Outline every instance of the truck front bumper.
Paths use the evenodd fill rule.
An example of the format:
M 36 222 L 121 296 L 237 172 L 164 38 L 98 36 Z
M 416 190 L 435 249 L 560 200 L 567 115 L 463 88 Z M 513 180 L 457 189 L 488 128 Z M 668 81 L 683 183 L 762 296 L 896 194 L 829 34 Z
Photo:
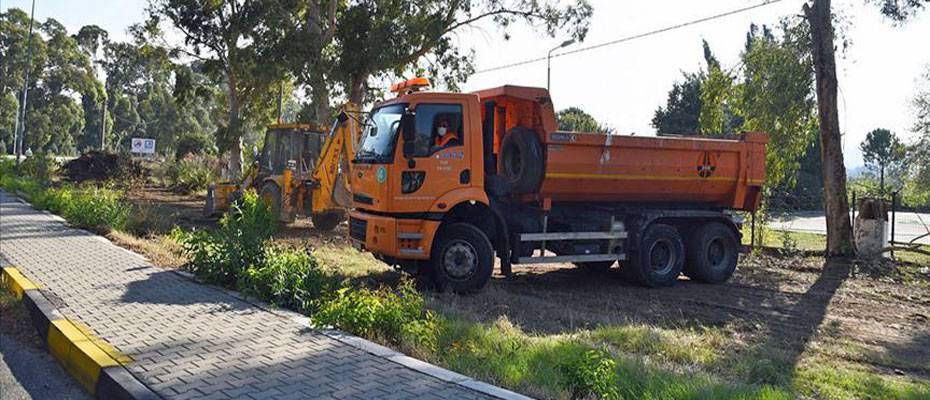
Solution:
M 409 218 L 398 218 L 390 216 L 377 215 L 358 210 L 354 210 L 349 213 L 349 233 L 352 244 L 356 249 L 369 251 L 380 258 L 387 258 L 401 260 L 425 260 L 429 259 L 432 242 L 441 221 Z

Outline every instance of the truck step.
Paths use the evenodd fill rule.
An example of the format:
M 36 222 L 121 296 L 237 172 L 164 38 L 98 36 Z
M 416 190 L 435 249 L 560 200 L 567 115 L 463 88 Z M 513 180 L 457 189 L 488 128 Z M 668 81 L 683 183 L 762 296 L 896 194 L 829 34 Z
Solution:
M 582 255 L 543 256 L 518 257 L 518 263 L 525 264 L 558 263 L 577 262 L 617 261 L 626 260 L 626 254 L 586 254 Z
M 540 233 L 526 233 L 520 234 L 520 241 L 538 241 L 581 240 L 592 239 L 596 240 L 611 239 L 624 239 L 628 237 L 628 233 L 624 231 L 610 231 L 606 232 L 562 232 Z

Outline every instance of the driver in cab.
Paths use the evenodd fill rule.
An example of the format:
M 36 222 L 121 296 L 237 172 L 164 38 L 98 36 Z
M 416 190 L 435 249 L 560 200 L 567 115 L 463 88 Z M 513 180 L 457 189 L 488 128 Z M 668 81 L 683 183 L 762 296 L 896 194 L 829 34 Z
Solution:
M 449 119 L 443 118 L 437 121 L 436 136 L 434 145 L 438 148 L 443 148 L 453 144 L 458 144 L 460 141 L 458 134 L 451 129 L 450 128 Z

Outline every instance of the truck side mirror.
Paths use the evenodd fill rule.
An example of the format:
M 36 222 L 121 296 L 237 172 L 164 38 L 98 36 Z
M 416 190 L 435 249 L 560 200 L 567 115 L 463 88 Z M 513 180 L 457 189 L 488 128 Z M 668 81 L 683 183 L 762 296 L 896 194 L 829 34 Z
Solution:
M 408 112 L 403 115 L 400 120 L 402 135 L 404 141 L 403 146 L 403 153 L 404 157 L 409 159 L 412 158 L 415 153 L 417 136 L 415 130 L 415 114 Z

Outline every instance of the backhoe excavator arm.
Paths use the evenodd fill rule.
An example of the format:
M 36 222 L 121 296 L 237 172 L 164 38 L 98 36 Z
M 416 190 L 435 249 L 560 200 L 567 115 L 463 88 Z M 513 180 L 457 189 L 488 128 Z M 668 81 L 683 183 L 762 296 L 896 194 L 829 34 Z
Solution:
M 352 165 L 350 161 L 355 155 L 355 147 L 361 134 L 360 112 L 358 106 L 348 102 L 342 108 L 323 145 L 322 150 L 312 174 L 312 179 L 318 184 L 314 187 L 312 195 L 312 213 L 317 214 L 343 209 L 351 205 L 348 188 L 347 176 L 351 176 Z

